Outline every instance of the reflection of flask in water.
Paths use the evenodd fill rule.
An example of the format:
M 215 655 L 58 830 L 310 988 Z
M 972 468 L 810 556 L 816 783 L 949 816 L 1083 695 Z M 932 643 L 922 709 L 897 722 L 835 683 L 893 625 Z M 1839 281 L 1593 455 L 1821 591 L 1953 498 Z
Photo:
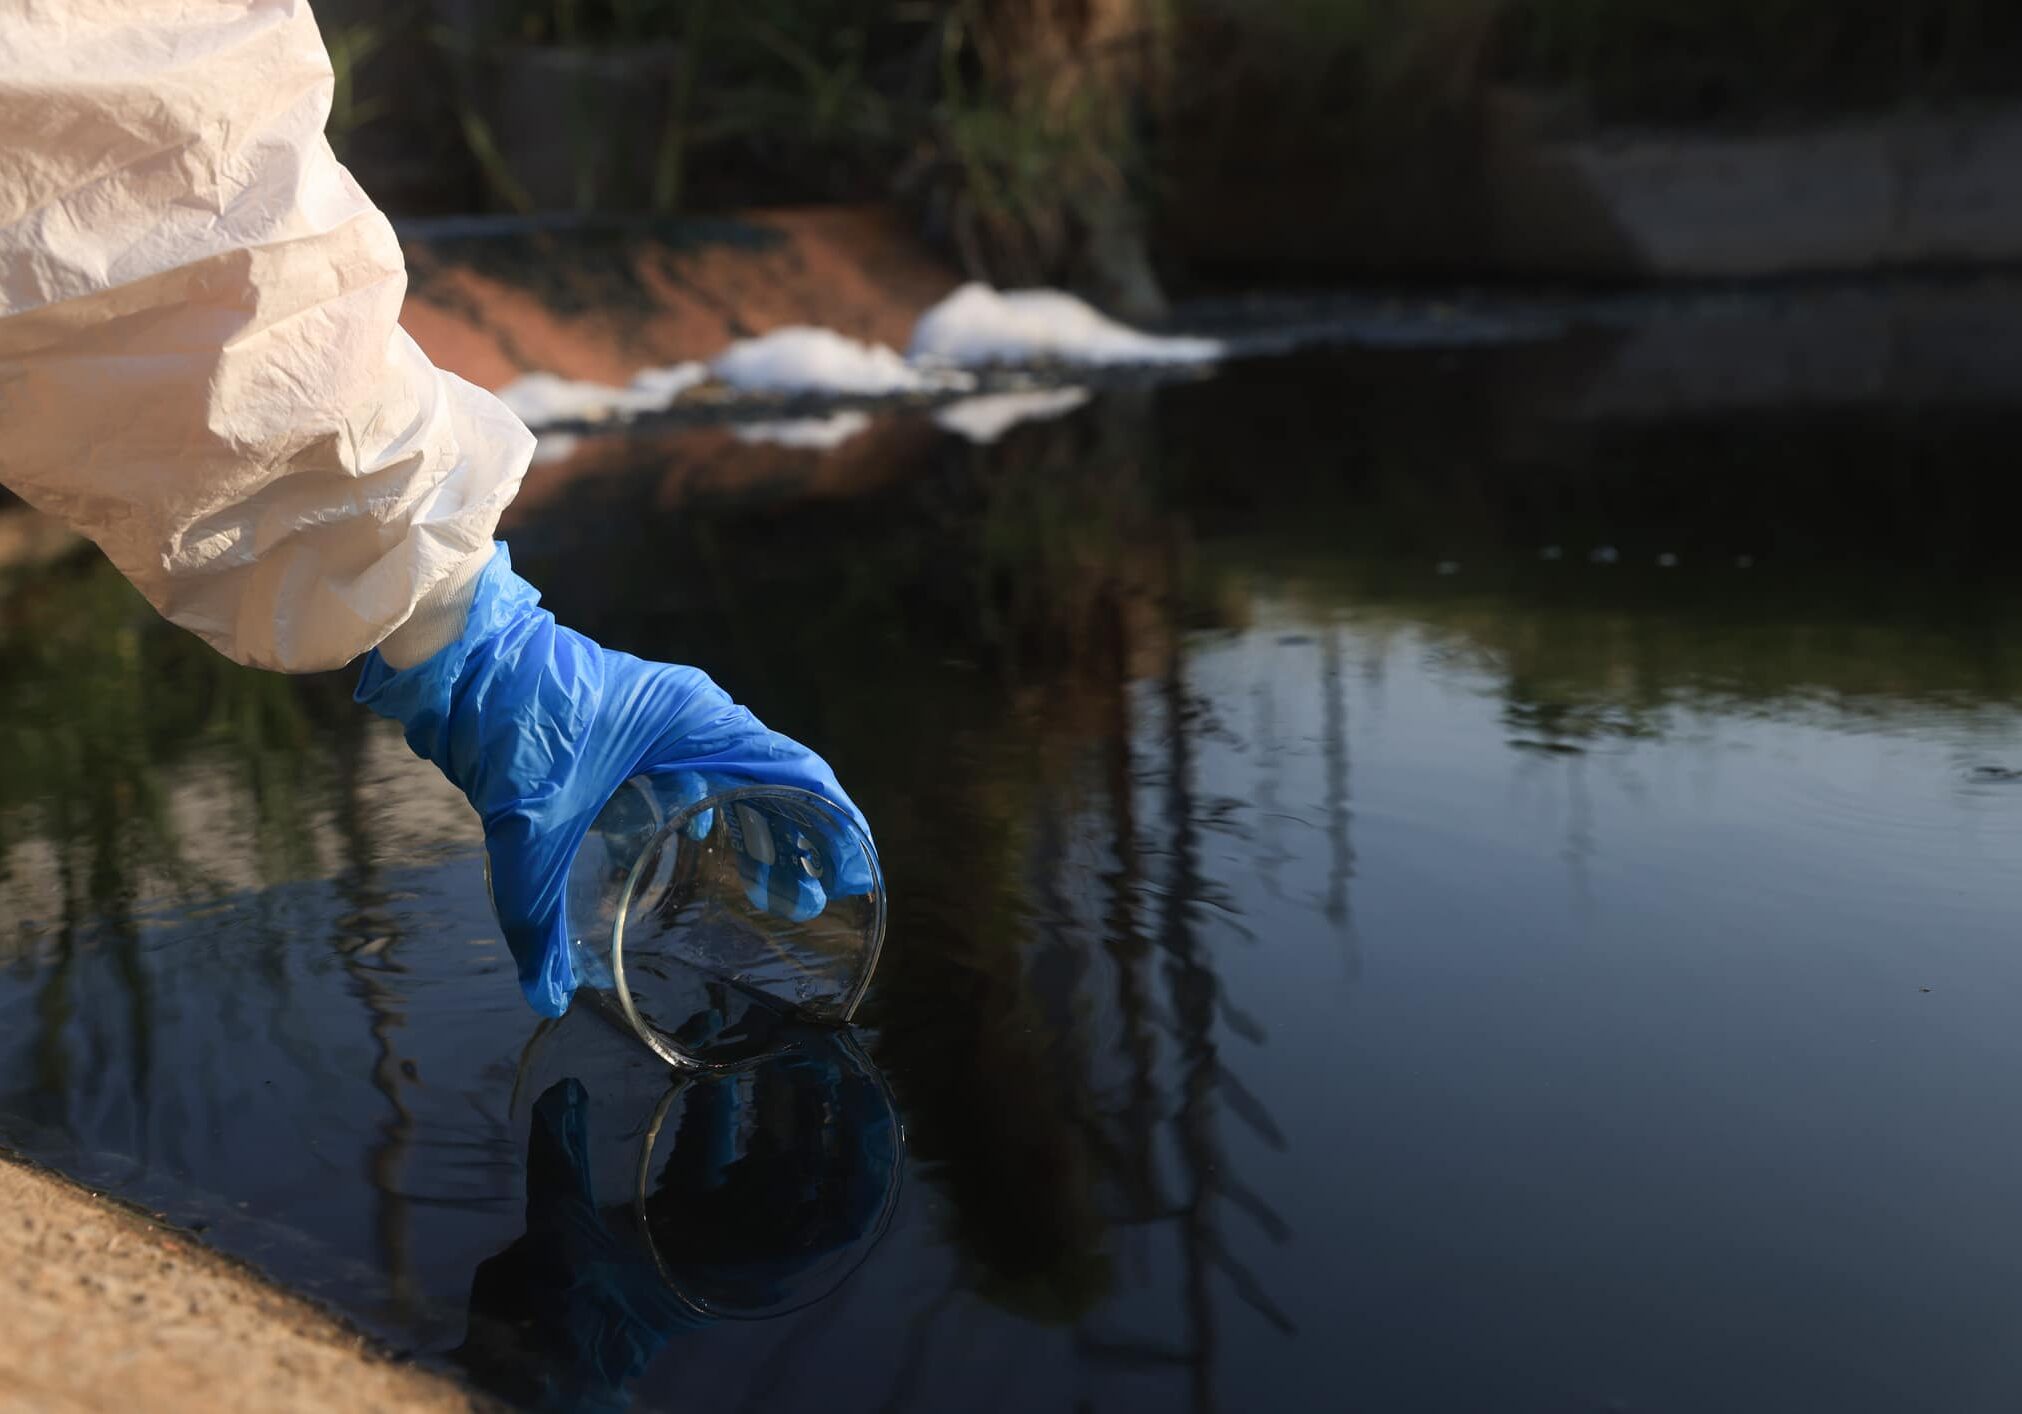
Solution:
M 894 1211 L 903 1171 L 903 1133 L 885 1081 L 846 1030 L 788 1025 L 769 1055 L 724 1068 L 676 1074 L 579 1016 L 544 1025 L 524 1054 L 511 1110 L 527 1154 L 526 1231 L 473 1274 L 467 1342 L 456 1354 L 480 1381 L 526 1406 L 621 1409 L 626 1385 L 674 1333 L 717 1321 L 765 1319 L 800 1309 L 833 1293 L 874 1250 Z
M 641 774 L 627 781 L 595 819 L 570 869 L 565 896 L 571 963 L 579 990 L 617 1016 L 667 1062 L 689 1069 L 705 1063 L 682 1030 L 695 1016 L 697 971 L 753 995 L 799 1019 L 842 1025 L 850 1019 L 875 969 L 886 921 L 883 880 L 873 844 L 850 815 L 811 791 L 711 779 L 685 771 Z
M 714 1319 L 756 1319 L 780 1315 L 823 1299 L 862 1263 L 885 1229 L 896 1202 L 902 1168 L 903 1133 L 882 1078 L 845 1033 L 829 1033 L 829 1039 L 792 1047 L 745 1068 L 696 1076 L 666 1093 L 646 1131 L 636 1189 L 638 1218 L 663 1278 L 700 1312 Z

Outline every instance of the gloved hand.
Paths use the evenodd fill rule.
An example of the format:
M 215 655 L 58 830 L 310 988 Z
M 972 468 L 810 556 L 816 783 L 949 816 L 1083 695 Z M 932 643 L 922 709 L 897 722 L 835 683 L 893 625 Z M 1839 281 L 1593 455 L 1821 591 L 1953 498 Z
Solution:
M 724 821 L 750 905 L 798 924 L 821 914 L 829 898 L 862 894 L 876 886 L 871 864 L 855 840 L 839 833 L 819 811 L 803 806 L 762 799 L 732 803 Z M 677 800 L 685 807 L 740 784 L 738 780 L 681 770 L 671 776 Z M 687 825 L 688 837 L 700 841 L 715 827 L 716 809 L 700 811 Z
M 713 784 L 754 783 L 797 787 L 814 792 L 847 812 L 869 834 L 867 825 L 826 764 L 806 747 L 767 729 L 697 668 L 643 662 L 557 625 L 532 586 L 514 574 L 503 542 L 476 579 L 462 636 L 418 665 L 396 671 L 375 651 L 366 657 L 355 696 L 360 703 L 403 724 L 408 744 L 462 790 L 483 821 L 494 901 L 529 1004 L 542 1015 L 560 1016 L 575 990 L 563 903 L 568 869 L 594 818 L 624 781 L 640 773 L 692 773 L 697 798 Z M 804 918 L 820 911 L 828 894 L 864 893 L 872 884 L 867 860 L 837 840 L 819 837 L 826 891 L 797 868 L 768 867 L 754 851 L 746 884 L 782 916 Z M 792 846 L 800 831 L 767 819 L 768 833 Z M 738 830 L 753 828 L 740 811 Z

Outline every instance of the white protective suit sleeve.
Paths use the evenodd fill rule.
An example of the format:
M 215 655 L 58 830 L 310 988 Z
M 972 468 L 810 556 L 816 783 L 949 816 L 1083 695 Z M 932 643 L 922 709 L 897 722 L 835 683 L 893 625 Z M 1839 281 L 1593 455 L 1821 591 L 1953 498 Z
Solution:
M 0 483 L 90 537 L 164 615 L 245 664 L 297 672 L 343 665 L 410 620 L 431 620 L 431 597 L 459 603 L 531 456 L 533 437 L 493 396 L 435 368 L 397 322 L 407 282 L 392 227 L 335 159 L 323 135 L 334 80 L 320 36 L 303 0 L 0 0 Z M 444 641 L 460 629 L 435 605 L 429 634 Z

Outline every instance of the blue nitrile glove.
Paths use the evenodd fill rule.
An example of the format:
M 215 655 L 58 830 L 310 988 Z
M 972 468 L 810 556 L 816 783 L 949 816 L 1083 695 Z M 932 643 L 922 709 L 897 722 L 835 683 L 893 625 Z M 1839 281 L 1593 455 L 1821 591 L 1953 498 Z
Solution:
M 529 1004 L 542 1015 L 561 1015 L 575 990 L 563 904 L 568 869 L 594 818 L 624 781 L 640 773 L 693 773 L 701 790 L 710 782 L 793 786 L 819 794 L 869 829 L 827 765 L 807 748 L 766 728 L 696 668 L 645 662 L 558 626 L 533 587 L 515 575 L 502 542 L 477 579 L 462 637 L 414 667 L 396 671 L 375 651 L 365 658 L 356 700 L 403 725 L 408 744 L 462 790 L 483 821 L 494 901 Z M 820 853 L 825 890 L 801 871 L 752 861 L 745 874 L 752 896 L 783 916 L 803 919 L 819 912 L 829 896 L 862 893 L 872 885 L 868 861 L 846 843 L 786 822 L 769 822 L 783 864 L 803 837 Z
M 733 802 L 725 812 L 725 825 L 733 846 L 751 906 L 799 923 L 821 914 L 828 898 L 864 894 L 876 884 L 870 863 L 856 841 L 840 834 L 812 808 L 781 801 Z M 715 811 L 704 812 L 688 826 L 692 836 L 698 839 L 708 834 Z M 682 791 L 688 801 L 735 782 L 718 781 Z

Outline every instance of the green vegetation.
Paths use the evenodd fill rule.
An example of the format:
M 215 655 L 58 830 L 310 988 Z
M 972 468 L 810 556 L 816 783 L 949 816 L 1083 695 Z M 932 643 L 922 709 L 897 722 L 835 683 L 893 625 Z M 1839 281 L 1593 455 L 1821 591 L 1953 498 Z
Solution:
M 521 208 L 550 203 L 531 183 L 483 77 L 488 67 L 534 51 L 589 56 L 573 77 L 511 94 L 511 102 L 570 133 L 578 179 L 569 203 L 581 209 L 659 212 L 898 194 L 974 272 L 1012 281 L 1080 275 L 1166 202 L 1186 199 L 1203 143 L 1288 144 L 1350 162 L 1378 160 L 1434 123 L 1464 124 L 1491 87 L 1509 85 L 1554 93 L 1603 120 L 1724 125 L 1760 123 L 2022 92 L 2022 9 L 1979 0 L 1095 0 L 1073 7 L 1008 0 L 502 0 L 476 30 L 436 32 L 458 73 L 458 108 L 474 161 L 495 201 Z M 380 30 L 337 28 L 331 37 L 340 65 L 339 134 L 379 116 L 380 96 L 360 99 L 352 72 L 384 44 Z
M 388 30 L 378 25 L 361 23 L 334 27 L 324 35 L 334 77 L 331 113 L 326 129 L 333 148 L 340 158 L 346 156 L 352 137 L 359 129 L 387 114 L 393 106 L 389 95 L 377 95 L 369 99 L 359 98 L 357 76 L 388 40 Z

